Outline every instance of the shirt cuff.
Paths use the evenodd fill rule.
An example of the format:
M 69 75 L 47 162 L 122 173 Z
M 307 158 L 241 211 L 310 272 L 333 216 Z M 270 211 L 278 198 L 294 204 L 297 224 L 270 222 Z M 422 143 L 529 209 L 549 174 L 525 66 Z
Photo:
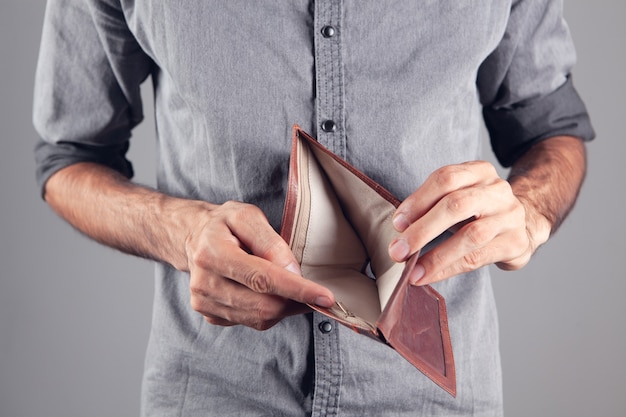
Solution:
M 69 142 L 50 143 L 40 140 L 35 147 L 34 151 L 36 164 L 36 179 L 42 195 L 44 195 L 45 185 L 48 179 L 56 172 L 70 165 L 82 162 L 92 162 L 101 164 L 111 168 L 119 172 L 128 178 L 132 178 L 134 174 L 132 164 L 125 157 L 130 145 L 128 141 L 112 145 L 88 145 Z
M 512 108 L 504 108 L 496 109 L 489 107 L 483 108 L 483 114 L 486 126 L 490 134 L 492 148 L 499 162 L 506 167 L 510 166 L 534 144 L 548 138 L 561 135 L 574 136 L 586 141 L 593 139 L 595 135 L 590 119 L 585 106 L 574 87 L 569 76 L 565 83 L 558 89 L 544 97 L 524 103 Z

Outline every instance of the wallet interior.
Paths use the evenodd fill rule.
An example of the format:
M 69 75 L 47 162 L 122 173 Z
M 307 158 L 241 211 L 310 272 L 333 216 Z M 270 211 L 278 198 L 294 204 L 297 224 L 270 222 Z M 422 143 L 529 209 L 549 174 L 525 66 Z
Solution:
M 452 395 L 456 396 L 456 376 L 444 298 L 430 286 L 413 286 L 408 283 L 408 278 L 417 261 L 419 254 L 415 254 L 405 263 L 395 263 L 388 255 L 388 245 L 397 234 L 392 224 L 392 216 L 400 202 L 384 188 L 333 153 L 295 126 L 290 165 L 288 189 L 281 232 L 301 265 L 303 276 L 329 288 L 335 294 L 336 304 L 328 309 L 313 305 L 311 307 L 361 333 L 387 343 L 424 374 Z
M 351 325 L 375 331 L 377 322 L 401 276 L 405 264 L 394 262 L 388 255 L 388 245 L 397 233 L 391 222 L 397 203 L 389 196 L 383 196 L 356 172 L 320 146 L 300 140 L 296 144 L 298 186 L 295 219 L 291 237 L 291 245 L 296 257 L 301 263 L 303 276 L 329 288 L 335 295 L 338 304 L 331 310 L 334 314 Z

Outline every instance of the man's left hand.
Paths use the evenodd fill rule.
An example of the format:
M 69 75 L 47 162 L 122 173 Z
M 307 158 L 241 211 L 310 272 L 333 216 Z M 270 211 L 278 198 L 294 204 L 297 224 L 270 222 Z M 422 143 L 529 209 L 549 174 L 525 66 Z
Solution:
M 447 230 L 453 231 L 453 236 L 421 257 L 410 279 L 411 284 L 423 285 L 441 281 L 456 275 L 474 270 L 495 262 L 500 268 L 510 270 L 518 269 L 527 264 L 537 247 L 548 239 L 550 232 L 550 222 L 514 193 L 510 183 L 499 177 L 492 164 L 482 161 L 474 161 L 456 165 L 445 166 L 432 173 L 425 182 L 398 207 L 393 220 L 394 227 L 401 233 L 389 246 L 389 254 L 395 262 L 405 261 L 429 242 Z M 534 233 L 528 232 L 531 223 Z

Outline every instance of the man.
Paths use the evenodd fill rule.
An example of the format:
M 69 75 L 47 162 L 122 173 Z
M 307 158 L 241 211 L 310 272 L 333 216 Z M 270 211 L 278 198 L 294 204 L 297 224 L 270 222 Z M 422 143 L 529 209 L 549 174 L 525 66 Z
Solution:
M 154 319 L 147 355 L 142 397 L 143 415 L 501 415 L 501 382 L 495 305 L 486 266 L 493 263 L 504 269 L 520 269 L 558 227 L 574 202 L 585 172 L 584 141 L 594 137 L 587 115 L 569 77 L 575 56 L 559 1 L 464 2 L 422 1 L 375 2 L 342 0 L 273 2 L 231 1 L 152 2 L 125 0 L 52 0 L 48 3 L 36 83 L 34 122 L 43 140 L 37 145 L 38 179 L 47 202 L 76 228 L 104 244 L 158 261 Z M 321 142 L 403 200 L 392 220 L 400 235 L 389 247 L 390 258 L 401 263 L 418 250 L 424 251 L 410 280 L 417 285 L 432 284 L 446 299 L 457 373 L 457 398 L 444 392 L 392 350 L 308 310 L 303 303 L 331 306 L 335 298 L 328 289 L 302 278 L 293 254 L 277 234 L 285 194 L 291 127 L 296 122 Z M 150 74 L 154 85 L 158 143 L 158 191 L 131 183 L 132 167 L 125 157 L 132 128 L 142 120 L 140 85 Z M 507 182 L 499 178 L 491 165 L 475 161 L 480 155 L 479 132 L 481 109 L 498 159 L 512 169 Z

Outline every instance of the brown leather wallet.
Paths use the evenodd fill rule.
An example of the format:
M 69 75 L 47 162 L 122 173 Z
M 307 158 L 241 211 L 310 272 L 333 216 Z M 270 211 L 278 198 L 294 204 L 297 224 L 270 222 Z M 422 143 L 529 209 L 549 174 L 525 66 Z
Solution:
M 400 201 L 381 186 L 319 143 L 296 125 L 293 130 L 288 189 L 283 216 L 281 235 L 289 244 L 301 266 L 304 277 L 327 287 L 335 294 L 336 302 L 332 308 L 311 307 L 360 333 L 371 337 L 392 347 L 418 369 L 452 396 L 456 396 L 456 377 L 444 298 L 430 286 L 414 286 L 409 284 L 408 277 L 417 260 L 418 254 L 413 255 L 406 263 L 396 263 L 388 256 L 387 247 L 397 234 L 392 224 L 392 217 Z

